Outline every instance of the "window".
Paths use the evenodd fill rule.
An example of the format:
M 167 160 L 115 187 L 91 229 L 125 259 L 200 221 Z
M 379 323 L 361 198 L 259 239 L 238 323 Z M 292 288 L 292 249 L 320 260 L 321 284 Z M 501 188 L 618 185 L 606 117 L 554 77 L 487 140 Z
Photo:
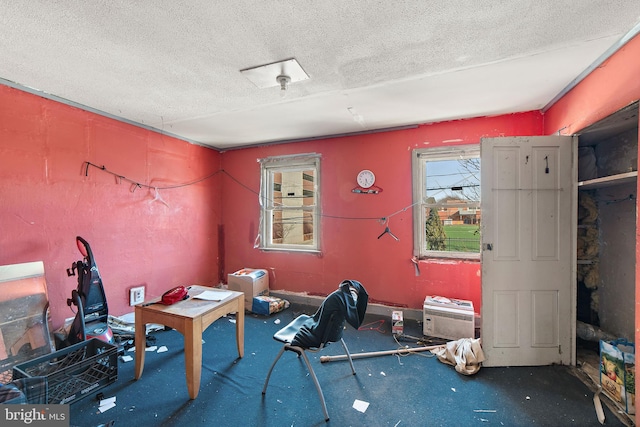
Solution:
M 261 164 L 261 217 L 260 248 L 270 250 L 319 251 L 319 170 L 320 156 L 316 154 L 304 154 L 302 155 L 272 157 L 259 160 Z
M 480 168 L 479 145 L 469 146 L 448 147 L 414 150 L 413 156 L 414 218 L 414 253 L 419 257 L 439 257 L 479 259 L 481 214 L 480 203 Z

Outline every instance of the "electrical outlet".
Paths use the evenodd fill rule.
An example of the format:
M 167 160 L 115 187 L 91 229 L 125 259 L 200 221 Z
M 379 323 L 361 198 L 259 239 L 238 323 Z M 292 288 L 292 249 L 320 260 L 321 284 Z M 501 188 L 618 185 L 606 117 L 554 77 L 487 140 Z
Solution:
M 145 296 L 145 287 L 143 286 L 138 286 L 140 287 L 136 287 L 130 288 L 130 306 L 133 306 L 141 303 L 144 302 Z

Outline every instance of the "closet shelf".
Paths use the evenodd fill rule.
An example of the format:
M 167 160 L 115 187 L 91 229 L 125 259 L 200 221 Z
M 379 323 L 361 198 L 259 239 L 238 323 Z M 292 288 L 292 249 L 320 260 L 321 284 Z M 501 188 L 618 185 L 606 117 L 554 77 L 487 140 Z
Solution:
M 599 188 L 608 186 L 617 185 L 633 182 L 637 179 L 638 171 L 633 171 L 631 172 L 623 173 L 589 180 L 583 181 L 578 182 L 578 189 L 583 190 Z

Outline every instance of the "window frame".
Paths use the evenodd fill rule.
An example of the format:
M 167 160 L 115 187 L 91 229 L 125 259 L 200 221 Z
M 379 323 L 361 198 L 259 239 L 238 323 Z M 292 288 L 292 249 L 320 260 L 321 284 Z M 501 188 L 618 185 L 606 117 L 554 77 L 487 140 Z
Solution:
M 320 155 L 315 153 L 300 154 L 270 157 L 258 160 L 261 167 L 260 206 L 260 235 L 255 247 L 267 251 L 307 252 L 316 253 L 320 252 Z M 313 170 L 313 194 L 314 198 L 312 205 L 291 207 L 283 206 L 276 206 L 274 194 L 275 174 L 285 172 L 301 172 L 306 170 Z M 295 211 L 310 212 L 312 217 L 313 244 L 296 244 L 274 243 L 273 229 L 274 217 L 271 213 L 278 212 Z M 302 189 L 302 195 L 309 194 L 309 189 Z
M 426 196 L 426 190 L 427 186 L 425 168 L 427 161 L 450 160 L 480 158 L 480 144 L 465 145 L 441 147 L 423 148 L 412 150 L 412 173 L 413 195 L 413 240 L 414 244 L 413 253 L 418 259 L 441 258 L 468 260 L 480 260 L 481 251 L 475 252 L 444 251 L 428 250 L 425 231 L 426 215 L 426 208 L 436 208 L 445 206 L 441 203 L 428 203 Z M 448 204 L 449 207 L 468 207 L 474 205 L 481 209 L 481 200 L 480 202 Z

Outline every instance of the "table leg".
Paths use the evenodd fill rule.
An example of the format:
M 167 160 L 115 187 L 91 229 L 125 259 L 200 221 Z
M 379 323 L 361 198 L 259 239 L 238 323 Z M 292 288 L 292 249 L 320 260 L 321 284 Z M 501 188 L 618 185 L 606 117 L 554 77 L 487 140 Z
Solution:
M 144 366 L 145 357 L 146 339 L 146 323 L 144 323 L 142 313 L 135 309 L 135 345 L 136 349 L 135 354 L 135 378 L 136 380 L 140 378 L 142 374 Z
M 244 357 L 244 319 L 245 321 L 244 298 L 239 298 L 237 315 L 236 316 L 236 336 L 238 352 L 240 358 Z
M 201 378 L 202 356 L 202 323 L 200 318 L 195 319 L 191 319 L 185 323 L 184 339 L 185 343 L 185 355 L 186 377 L 188 392 L 191 399 L 195 399 L 199 392 Z

